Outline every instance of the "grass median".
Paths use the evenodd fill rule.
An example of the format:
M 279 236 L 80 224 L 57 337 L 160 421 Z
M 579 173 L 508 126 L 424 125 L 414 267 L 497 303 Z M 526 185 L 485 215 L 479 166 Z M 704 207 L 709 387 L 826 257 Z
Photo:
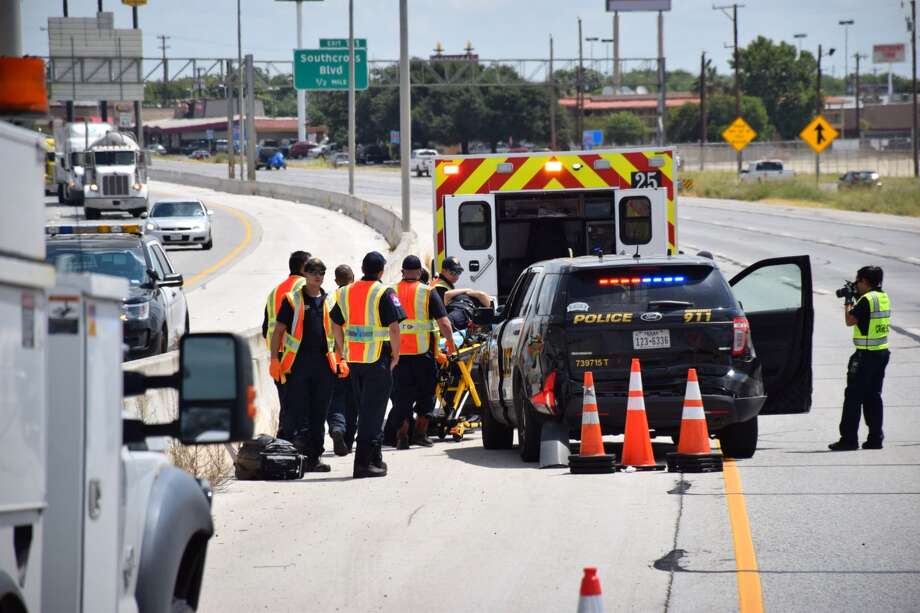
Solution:
M 686 183 L 692 182 L 692 187 L 682 193 L 691 196 L 786 204 L 908 216 L 920 216 L 920 184 L 914 179 L 882 177 L 882 188 L 861 188 L 837 189 L 837 175 L 822 175 L 821 180 L 822 187 L 818 187 L 813 176 L 799 176 L 788 180 L 757 183 L 740 183 L 734 173 L 713 171 L 697 172 L 680 172 L 680 178 Z

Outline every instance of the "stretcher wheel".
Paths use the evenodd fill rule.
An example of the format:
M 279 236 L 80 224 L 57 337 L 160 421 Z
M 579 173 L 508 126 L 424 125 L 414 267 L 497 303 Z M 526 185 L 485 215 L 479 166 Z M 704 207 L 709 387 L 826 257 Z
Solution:
M 462 441 L 464 437 L 463 433 L 453 433 L 452 436 L 453 441 L 458 442 Z
M 438 438 L 442 441 L 446 439 L 448 433 L 448 429 L 446 425 L 442 425 L 438 427 L 438 433 L 437 431 Z

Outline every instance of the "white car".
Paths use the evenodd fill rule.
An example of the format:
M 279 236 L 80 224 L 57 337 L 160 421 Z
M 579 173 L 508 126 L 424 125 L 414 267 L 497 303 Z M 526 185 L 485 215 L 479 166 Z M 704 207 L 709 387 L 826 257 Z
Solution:
M 760 160 L 749 162 L 746 168 L 741 170 L 740 179 L 741 182 L 759 182 L 790 179 L 795 177 L 795 171 L 785 169 L 783 161 L 774 159 L 769 160 Z
M 159 201 L 153 204 L 144 226 L 145 234 L 157 237 L 163 245 L 201 245 L 204 250 L 210 250 L 213 245 L 212 229 L 210 219 L 213 212 L 205 207 L 201 200 L 190 200 L 186 201 Z
M 418 178 L 423 175 L 431 177 L 434 164 L 433 158 L 439 154 L 435 149 L 416 149 L 411 151 L 410 164 L 410 171 L 415 173 Z

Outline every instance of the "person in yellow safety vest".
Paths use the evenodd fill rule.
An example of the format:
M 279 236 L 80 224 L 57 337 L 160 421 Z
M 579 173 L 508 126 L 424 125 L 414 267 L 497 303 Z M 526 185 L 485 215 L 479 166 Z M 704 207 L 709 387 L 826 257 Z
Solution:
M 379 252 L 370 252 L 364 258 L 362 264 L 362 279 L 339 290 L 336 304 L 330 315 L 332 321 L 337 358 L 346 348 L 358 410 L 358 425 L 353 474 L 353 478 L 382 477 L 388 473 L 382 458 L 382 431 L 383 421 L 392 385 L 392 371 L 400 361 L 400 337 L 399 322 L 406 318 L 394 289 L 385 286 L 380 282 L 386 262 Z
M 403 259 L 402 268 L 403 279 L 394 288 L 407 318 L 400 323 L 400 361 L 394 371 L 391 417 L 392 423 L 398 425 L 396 445 L 398 449 L 409 449 L 409 421 L 414 410 L 417 416 L 411 443 L 428 447 L 433 445 L 427 436 L 429 421 L 435 407 L 435 390 L 438 373 L 435 357 L 436 329 L 446 340 L 448 354 L 455 352 L 451 327 L 446 310 L 437 292 L 420 282 L 422 267 L 420 259 L 412 254 Z
M 890 324 L 891 304 L 888 295 L 882 290 L 883 270 L 875 266 L 865 266 L 857 271 L 855 284 L 858 296 L 855 306 L 845 305 L 845 324 L 853 328 L 853 341 L 855 350 L 849 361 L 847 373 L 847 383 L 839 428 L 840 440 L 828 446 L 833 451 L 846 451 L 859 449 L 858 434 L 861 412 L 869 429 L 867 439 L 862 445 L 862 449 L 881 449 L 883 440 L 883 403 L 881 395 L 885 371 L 890 357 L 888 336 Z
M 350 378 L 339 378 L 335 383 L 332 399 L 327 417 L 334 453 L 339 456 L 344 456 L 350 454 L 354 442 L 357 424 L 357 415 L 353 385 Z M 350 266 L 342 264 L 335 268 L 335 282 L 338 289 L 329 295 L 328 299 L 330 311 L 334 308 L 337 297 L 342 288 L 354 282 L 354 274 Z M 347 353 L 342 357 L 347 360 Z
M 329 311 L 322 285 L 326 267 L 320 259 L 311 256 L 304 266 L 305 282 L 300 290 L 288 293 L 280 308 L 271 342 L 271 371 L 274 376 L 285 376 L 286 420 L 280 427 L 285 433 L 293 433 L 293 443 L 304 454 L 304 472 L 328 472 L 331 468 L 320 459 L 324 449 L 324 426 L 336 375 L 347 376 L 347 365 L 338 363 L 330 345 L 331 331 Z M 283 366 L 288 363 L 292 364 L 290 371 L 286 373 Z
M 267 349 L 271 349 L 271 340 L 276 326 L 277 316 L 285 296 L 292 291 L 299 290 L 305 282 L 303 268 L 311 254 L 304 251 L 294 251 L 289 258 L 289 276 L 269 292 L 263 310 L 262 335 L 265 340 Z M 280 410 L 279 419 L 279 427 L 276 434 L 278 438 L 288 439 L 293 437 L 294 433 L 287 433 L 280 426 L 286 421 L 285 396 L 285 388 L 284 379 L 279 370 L 278 376 L 272 373 L 278 393 Z M 279 364 L 280 370 L 289 371 L 291 364 L 283 365 Z

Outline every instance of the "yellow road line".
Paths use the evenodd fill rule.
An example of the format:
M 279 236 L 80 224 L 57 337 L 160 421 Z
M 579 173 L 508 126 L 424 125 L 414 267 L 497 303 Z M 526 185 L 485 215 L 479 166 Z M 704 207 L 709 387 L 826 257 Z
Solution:
M 736 571 L 739 599 L 739 613 L 762 613 L 764 609 L 760 578 L 740 476 L 735 460 L 725 458 L 723 465 L 723 479 L 733 539 L 736 562 Z
M 205 270 L 196 274 L 185 281 L 185 285 L 191 285 L 201 280 L 226 265 L 244 250 L 251 241 L 252 237 L 252 229 L 251 224 L 245 215 L 232 208 L 214 204 L 208 204 L 209 207 L 218 208 L 236 217 L 244 225 L 244 238 L 225 256 L 217 262 Z

